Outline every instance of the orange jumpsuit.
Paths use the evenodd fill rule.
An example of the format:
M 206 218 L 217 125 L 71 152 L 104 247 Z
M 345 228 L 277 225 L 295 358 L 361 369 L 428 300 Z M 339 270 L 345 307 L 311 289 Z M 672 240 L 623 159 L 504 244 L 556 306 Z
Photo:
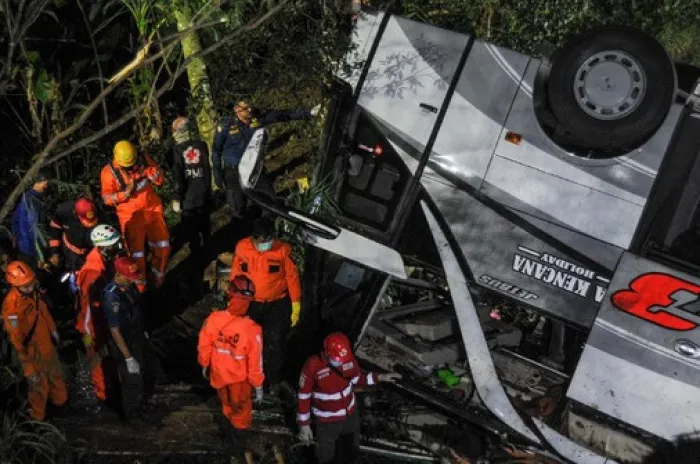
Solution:
M 203 366 L 210 366 L 210 385 L 217 390 L 223 413 L 235 429 L 248 429 L 252 423 L 252 388 L 261 388 L 264 380 L 262 353 L 262 328 L 247 316 L 236 316 L 225 310 L 212 313 L 205 321 L 199 336 L 198 351 L 198 362 Z M 250 303 L 233 298 L 230 304 L 248 305 Z
M 24 376 L 28 379 L 29 386 L 28 399 L 31 417 L 35 420 L 44 420 L 48 399 L 56 406 L 61 406 L 67 402 L 67 392 L 58 355 L 54 347 L 51 335 L 56 329 L 54 321 L 48 310 L 46 305 L 37 292 L 32 296 L 23 295 L 17 288 L 12 288 L 4 299 L 2 306 L 2 317 L 6 331 L 21 363 Z
M 255 284 L 255 302 L 268 302 L 280 299 L 288 294 L 292 302 L 300 302 L 301 296 L 301 287 L 297 268 L 291 257 L 291 245 L 280 240 L 274 240 L 272 248 L 268 251 L 262 252 L 258 251 L 251 236 L 239 241 L 235 249 L 229 280 L 233 279 L 236 275 L 244 275 Z
M 163 186 L 164 176 L 152 158 L 146 155 L 147 167 L 138 166 L 133 170 L 121 169 L 115 161 L 101 170 L 101 189 L 102 197 L 106 205 L 115 207 L 125 241 L 130 254 L 137 262 L 143 275 L 146 276 L 145 246 L 147 240 L 152 252 L 151 270 L 158 283 L 164 279 L 170 252 L 169 234 L 163 215 L 163 208 L 161 200 L 153 186 Z M 127 186 L 135 183 L 135 189 L 129 198 L 126 194 Z M 145 282 L 138 282 L 141 289 L 145 286 Z
M 79 310 L 76 322 L 76 328 L 80 334 L 84 336 L 89 335 L 92 339 L 92 345 L 86 347 L 87 356 L 91 366 L 91 380 L 97 398 L 104 402 L 106 398 L 106 386 L 103 362 L 103 357 L 99 354 L 109 340 L 103 313 L 99 306 L 101 298 L 101 292 L 108 281 L 106 264 L 102 255 L 96 246 L 88 253 L 85 263 L 78 273 L 77 282 L 79 289 Z

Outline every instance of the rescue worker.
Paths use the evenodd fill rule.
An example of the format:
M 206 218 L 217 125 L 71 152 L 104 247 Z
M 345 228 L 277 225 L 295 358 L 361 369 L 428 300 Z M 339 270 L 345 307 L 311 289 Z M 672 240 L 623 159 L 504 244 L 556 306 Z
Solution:
M 113 161 L 101 170 L 101 191 L 104 202 L 109 206 L 115 206 L 126 245 L 131 256 L 137 261 L 142 276 L 146 276 L 145 246 L 147 241 L 152 253 L 151 274 L 154 286 L 159 288 L 164 281 L 170 251 L 169 234 L 163 215 L 162 203 L 153 186 L 163 186 L 164 176 L 154 160 L 149 155 L 144 155 L 145 165 L 141 163 L 135 146 L 127 141 L 120 141 L 114 146 Z M 137 282 L 140 291 L 145 291 L 147 281 Z
M 172 123 L 173 137 L 175 142 L 173 164 L 173 176 L 176 198 L 171 206 L 176 213 L 182 213 L 181 220 L 181 231 L 178 235 L 176 248 L 185 242 L 189 242 L 190 250 L 195 257 L 208 240 L 211 234 L 211 227 L 208 208 L 211 189 L 211 171 L 209 161 L 209 152 L 206 142 L 192 138 L 190 123 L 187 118 L 179 117 Z
M 94 391 L 98 400 L 105 402 L 107 397 L 107 389 L 105 371 L 110 371 L 112 361 L 107 356 L 107 346 L 109 339 L 109 332 L 104 313 L 100 308 L 102 293 L 107 284 L 113 277 L 113 261 L 121 251 L 121 235 L 114 227 L 104 224 L 100 224 L 93 229 L 90 236 L 91 242 L 94 247 L 88 254 L 84 264 L 78 273 L 79 303 L 78 315 L 76 319 L 76 329 L 81 334 L 87 357 L 91 369 L 90 376 Z
M 232 263 L 230 279 L 237 275 L 243 275 L 253 281 L 256 291 L 249 312 L 250 318 L 262 326 L 264 337 L 264 357 L 266 365 L 267 383 L 271 394 L 276 394 L 283 376 L 285 344 L 290 328 L 296 325 L 299 319 L 301 308 L 301 287 L 297 268 L 291 257 L 291 246 L 287 243 L 273 238 L 274 226 L 270 219 L 262 217 L 254 222 L 252 236 L 240 240 L 236 246 Z
M 125 420 L 129 423 L 145 421 L 144 378 L 147 367 L 145 360 L 146 356 L 146 342 L 143 319 L 140 302 L 142 296 L 134 284 L 143 278 L 138 263 L 131 257 L 119 257 L 114 260 L 114 276 L 112 281 L 108 283 L 102 293 L 102 300 L 101 305 L 108 323 L 111 337 L 109 343 L 110 354 L 117 362 L 122 398 L 122 406 Z
M 240 218 L 244 215 L 245 197 L 239 181 L 238 166 L 243 154 L 255 131 L 260 128 L 274 123 L 311 118 L 317 115 L 320 109 L 320 104 L 310 110 L 302 109 L 287 111 L 271 110 L 260 116 L 255 114 L 251 105 L 245 100 L 238 100 L 233 106 L 233 114 L 222 121 L 217 127 L 213 148 L 213 167 L 215 183 L 218 188 L 225 188 L 227 201 L 232 210 L 233 217 Z
M 98 222 L 98 217 L 95 204 L 89 199 L 85 197 L 80 197 L 76 200 L 59 204 L 49 225 L 49 240 L 50 256 L 49 261 L 55 268 L 59 267 L 62 255 L 65 268 L 69 273 L 69 282 L 72 292 L 77 293 L 77 272 L 84 264 L 87 254 L 92 248 L 92 243 L 90 237 L 91 232 Z
M 237 456 L 243 455 L 245 448 L 245 435 L 252 423 L 252 393 L 255 389 L 255 403 L 263 402 L 263 385 L 264 379 L 262 349 L 262 327 L 245 315 L 256 291 L 253 282 L 241 275 L 235 277 L 229 284 L 230 301 L 226 310 L 213 312 L 205 321 L 199 334 L 198 349 L 198 361 L 202 368 L 203 375 L 217 391 L 224 415 L 231 425 L 229 429 L 233 453 Z M 252 462 L 252 456 L 249 451 L 245 451 L 245 457 L 248 462 Z
M 2 317 L 5 329 L 21 364 L 23 373 L 28 383 L 28 402 L 32 419 L 40 421 L 46 417 L 47 400 L 56 406 L 63 406 L 67 401 L 67 392 L 59 359 L 54 345 L 61 342 L 53 319 L 40 295 L 35 273 L 25 262 L 14 261 L 7 266 L 6 279 L 12 287 L 2 303 Z
M 50 172 L 46 169 L 42 169 L 38 174 L 31 188 L 23 194 L 13 214 L 11 226 L 17 252 L 18 259 L 28 264 L 35 272 L 40 266 L 45 267 L 46 254 L 48 243 L 46 235 L 48 221 L 43 211 L 43 196 L 49 190 Z
M 353 353 L 350 342 L 344 334 L 337 332 L 329 334 L 324 340 L 322 353 L 311 356 L 303 366 L 299 383 L 297 422 L 300 428 L 299 439 L 304 442 L 312 441 L 314 436 L 311 426 L 311 416 L 314 415 L 316 430 L 316 456 L 319 464 L 336 462 L 336 450 L 339 443 L 343 449 L 340 453 L 344 462 L 357 462 L 359 452 L 360 428 L 360 420 L 354 390 L 355 386 L 361 387 L 373 385 L 377 382 L 393 382 L 401 378 L 400 374 L 392 373 L 377 374 L 372 372 L 366 373 L 361 370 Z

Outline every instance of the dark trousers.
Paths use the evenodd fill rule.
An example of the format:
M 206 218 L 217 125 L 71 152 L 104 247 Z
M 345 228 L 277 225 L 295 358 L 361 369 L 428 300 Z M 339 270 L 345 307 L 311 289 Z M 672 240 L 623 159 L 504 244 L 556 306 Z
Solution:
M 342 421 L 330 422 L 325 423 L 321 422 L 316 422 L 316 439 L 317 443 L 316 452 L 316 456 L 319 464 L 340 462 L 345 463 L 358 463 L 360 442 L 360 415 L 357 409 L 353 414 Z
M 283 380 L 283 374 L 286 344 L 291 325 L 291 302 L 288 296 L 266 303 L 252 302 L 247 315 L 263 328 L 263 358 L 266 381 L 268 386 L 276 385 Z
M 211 224 L 207 205 L 199 207 L 182 210 L 181 221 L 178 234 L 175 238 L 172 248 L 176 250 L 183 246 L 185 243 L 189 243 L 190 251 L 193 254 L 200 252 L 207 243 L 211 236 Z
M 225 166 L 224 169 L 224 177 L 226 196 L 226 200 L 232 211 L 233 216 L 240 218 L 242 217 L 245 210 L 246 199 L 241 186 L 237 167 Z
M 233 215 L 239 218 L 242 217 L 246 209 L 247 199 L 240 184 L 240 180 L 237 167 L 226 166 L 224 169 L 224 179 L 226 186 L 226 199 L 227 203 L 232 209 Z M 259 193 L 273 200 L 275 199 L 274 185 L 270 177 L 263 172 L 258 180 L 254 190 Z
M 137 360 L 140 366 L 140 374 L 129 374 L 126 364 L 125 359 L 114 341 L 110 340 L 109 346 L 111 355 L 118 363 L 118 371 L 122 402 L 122 407 L 124 415 L 127 420 L 137 418 L 141 412 L 144 399 L 144 391 L 150 382 L 152 377 L 148 375 L 149 361 L 147 354 L 146 340 L 142 330 L 134 330 L 128 336 L 122 332 L 122 334 L 127 341 L 127 346 L 132 357 Z

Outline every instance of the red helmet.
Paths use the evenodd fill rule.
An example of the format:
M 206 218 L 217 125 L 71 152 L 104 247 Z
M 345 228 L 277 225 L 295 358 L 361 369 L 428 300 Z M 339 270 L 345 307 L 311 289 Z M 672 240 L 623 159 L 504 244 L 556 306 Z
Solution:
M 8 264 L 6 272 L 6 279 L 9 284 L 16 287 L 21 287 L 27 285 L 35 280 L 35 273 L 27 264 L 21 261 L 14 261 Z
M 98 219 L 96 212 L 96 208 L 94 203 L 90 199 L 83 197 L 76 199 L 74 209 L 75 213 L 80 222 L 86 227 L 93 227 L 97 225 Z
M 340 332 L 336 332 L 328 335 L 324 340 L 323 345 L 326 356 L 332 361 L 346 363 L 352 360 L 353 356 L 350 342 L 346 335 Z
M 255 294 L 255 285 L 250 279 L 243 275 L 238 275 L 233 278 L 229 283 L 229 290 L 228 288 L 229 297 L 234 298 L 234 297 L 244 299 L 249 301 L 253 299 Z

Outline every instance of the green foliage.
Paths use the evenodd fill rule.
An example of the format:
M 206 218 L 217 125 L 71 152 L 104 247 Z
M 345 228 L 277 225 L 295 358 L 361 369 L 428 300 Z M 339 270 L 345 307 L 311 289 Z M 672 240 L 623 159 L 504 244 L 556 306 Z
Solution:
M 642 29 L 660 39 L 675 58 L 700 65 L 700 31 L 697 26 L 700 16 L 700 1 L 695 0 L 486 0 L 404 0 L 401 13 L 410 18 L 462 32 L 471 32 L 492 42 L 530 54 L 539 43 L 561 44 L 567 36 L 595 25 L 613 23 L 631 25 Z
M 38 463 L 54 464 L 75 462 L 77 457 L 75 450 L 70 447 L 61 431 L 47 422 L 28 421 L 22 416 L 4 413 L 0 418 L 0 461 L 4 464 L 23 464 Z

